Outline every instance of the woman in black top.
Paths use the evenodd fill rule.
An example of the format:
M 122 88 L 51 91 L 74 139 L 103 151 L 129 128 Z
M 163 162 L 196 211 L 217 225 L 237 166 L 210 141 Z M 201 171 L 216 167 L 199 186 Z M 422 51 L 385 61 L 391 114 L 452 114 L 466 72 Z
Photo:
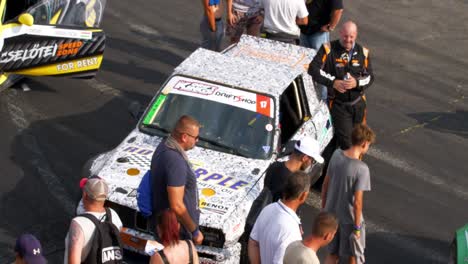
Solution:
M 168 209 L 161 212 L 158 216 L 157 220 L 158 224 L 156 230 L 164 247 L 164 249 L 155 253 L 150 260 L 150 264 L 188 264 L 199 264 L 199 258 L 195 246 L 191 240 L 180 240 L 179 237 L 180 225 L 177 220 L 175 213 L 172 210 Z

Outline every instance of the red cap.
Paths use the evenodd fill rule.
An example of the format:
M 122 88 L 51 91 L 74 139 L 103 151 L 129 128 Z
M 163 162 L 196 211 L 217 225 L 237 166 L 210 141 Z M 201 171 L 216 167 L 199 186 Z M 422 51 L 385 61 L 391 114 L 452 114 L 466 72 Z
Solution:
M 88 180 L 88 178 L 82 178 L 80 181 L 79 185 L 81 189 L 83 189 L 85 185 Z

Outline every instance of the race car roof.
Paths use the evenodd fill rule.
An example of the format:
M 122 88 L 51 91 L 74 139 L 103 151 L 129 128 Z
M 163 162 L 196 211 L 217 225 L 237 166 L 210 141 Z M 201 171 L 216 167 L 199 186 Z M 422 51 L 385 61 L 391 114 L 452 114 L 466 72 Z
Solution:
M 215 52 L 200 48 L 193 53 L 176 68 L 174 73 L 190 76 L 221 83 L 232 86 L 240 87 L 254 91 L 279 96 L 298 75 L 306 71 L 309 64 L 315 54 L 314 50 L 293 45 L 244 35 L 239 43 L 228 48 L 221 53 Z

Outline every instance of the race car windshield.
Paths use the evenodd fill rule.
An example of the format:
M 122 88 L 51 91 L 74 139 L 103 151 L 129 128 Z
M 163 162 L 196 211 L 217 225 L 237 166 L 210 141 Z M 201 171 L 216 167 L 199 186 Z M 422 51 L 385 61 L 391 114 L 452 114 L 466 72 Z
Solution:
M 16 2 L 27 2 L 23 7 L 27 7 L 27 10 L 22 10 L 22 12 L 26 12 L 32 15 L 34 19 L 34 24 L 42 24 L 57 23 L 63 25 L 68 25 L 84 27 L 99 27 L 102 20 L 103 15 L 106 3 L 106 0 L 79 0 L 75 1 L 67 0 L 13 0 Z M 8 2 L 13 2 L 12 0 Z
M 168 82 L 163 91 L 153 102 L 143 119 L 142 130 L 148 133 L 162 135 L 171 131 L 179 117 L 187 114 L 198 120 L 202 126 L 200 130 L 198 146 L 249 158 L 260 159 L 268 159 L 271 155 L 274 130 L 273 129 L 274 121 L 273 117 L 274 109 L 274 101 L 271 97 L 219 85 L 178 76 L 175 76 Z

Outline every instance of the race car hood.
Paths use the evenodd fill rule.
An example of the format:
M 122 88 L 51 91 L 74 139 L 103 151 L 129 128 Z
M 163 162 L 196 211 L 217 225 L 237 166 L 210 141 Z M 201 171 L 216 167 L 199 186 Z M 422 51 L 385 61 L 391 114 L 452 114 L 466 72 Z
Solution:
M 224 230 L 227 234 L 235 229 L 243 229 L 238 220 L 234 221 L 230 216 L 234 214 L 236 219 L 245 219 L 253 201 L 258 195 L 263 185 L 263 173 L 270 164 L 270 160 L 255 160 L 199 147 L 195 148 L 187 152 L 197 179 L 201 213 L 200 221 L 201 225 Z M 154 136 L 150 136 L 134 130 L 117 148 L 96 158 L 91 167 L 91 172 L 105 179 L 110 187 L 110 194 L 108 200 L 133 209 L 138 210 L 136 195 L 136 191 L 143 176 L 150 167 L 152 155 L 162 138 Z

